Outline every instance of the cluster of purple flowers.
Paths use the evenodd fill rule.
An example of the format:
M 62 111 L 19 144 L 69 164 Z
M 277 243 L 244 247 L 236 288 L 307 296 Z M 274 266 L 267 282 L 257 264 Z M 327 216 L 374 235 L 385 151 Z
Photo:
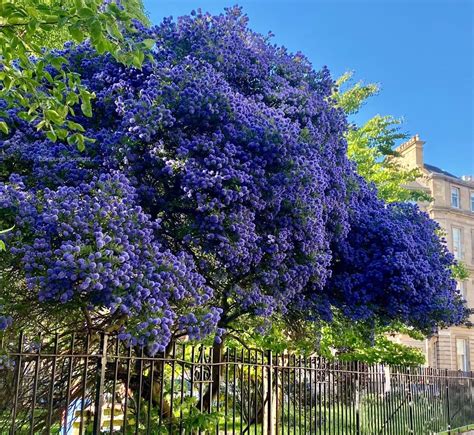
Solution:
M 13 320 L 11 316 L 6 316 L 0 315 L 0 331 L 7 329 L 10 325 L 11 326 Z
M 156 235 L 160 230 L 159 223 L 150 218 L 137 203 L 137 195 L 126 177 L 120 174 L 102 174 L 89 182 L 74 186 L 61 186 L 54 190 L 47 188 L 39 190 L 33 195 L 24 192 L 25 186 L 17 177 L 11 177 L 9 184 L 0 186 L 0 193 L 5 202 L 2 207 L 16 211 L 17 232 L 10 237 L 11 252 L 20 258 L 28 286 L 38 292 L 39 301 L 81 304 L 86 308 L 90 305 L 107 308 L 113 313 L 123 314 L 130 318 L 129 329 L 134 332 L 130 343 L 145 345 L 150 338 L 163 349 L 171 337 L 171 325 L 174 319 L 185 314 L 195 306 L 205 305 L 212 297 L 212 291 L 205 283 L 204 279 L 193 270 L 192 261 L 188 261 L 184 252 L 174 255 L 159 243 Z M 203 327 L 213 320 L 203 321 Z
M 375 195 L 372 189 L 362 185 L 359 193 L 352 196 L 351 227 L 347 238 L 334 246 L 333 251 L 335 259 L 332 277 L 327 289 L 332 304 L 341 307 L 343 313 L 352 318 L 371 319 L 375 312 L 380 323 L 388 323 L 394 319 L 430 332 L 439 326 L 462 323 L 468 314 L 467 308 L 463 306 L 462 297 L 456 290 L 456 284 L 449 271 L 454 259 L 438 236 L 440 229 L 437 223 L 415 205 L 409 203 L 384 205 Z
M 1 304 L 0 306 L 0 331 L 4 331 L 5 330 L 12 325 L 13 321 L 13 318 L 9 315 L 4 312 L 6 310 L 5 309 Z
M 67 47 L 61 53 L 94 94 L 94 118 L 76 117 L 92 141 L 82 153 L 67 143 L 51 143 L 10 109 L 12 132 L 0 140 L 0 205 L 3 209 L 0 221 L 16 224 L 16 230 L 8 238 L 16 262 L 8 266 L 23 269 L 28 285 L 42 301 L 76 304 L 128 317 L 120 337 L 134 345 L 148 345 L 151 353 L 163 350 L 173 334 L 185 332 L 195 340 L 214 333 L 218 343 L 225 327 L 246 313 L 267 319 L 274 315 L 297 315 L 303 318 L 330 318 L 334 305 L 356 319 L 382 315 L 391 320 L 400 319 L 415 326 L 458 321 L 464 313 L 448 269 L 452 261 L 434 232 L 434 225 L 414 207 L 384 206 L 356 175 L 346 156 L 346 118 L 330 101 L 334 83 L 326 68 L 316 73 L 302 53 L 292 54 L 248 29 L 246 18 L 237 7 L 217 16 L 195 13 L 141 32 L 145 38 L 154 38 L 157 44 L 141 70 L 120 65 L 109 55 L 97 55 L 88 44 Z M 421 305 L 410 309 L 414 292 Z M 419 237 L 407 235 L 422 232 Z

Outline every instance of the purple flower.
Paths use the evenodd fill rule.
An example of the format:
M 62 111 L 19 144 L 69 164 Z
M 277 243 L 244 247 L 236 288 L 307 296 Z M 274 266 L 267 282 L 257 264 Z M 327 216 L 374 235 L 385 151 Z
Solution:
M 436 225 L 415 208 L 405 205 L 385 206 L 357 175 L 346 155 L 345 133 L 348 126 L 344 114 L 332 104 L 331 95 L 335 85 L 326 67 L 316 72 L 301 53 L 292 54 L 247 28 L 247 19 L 238 8 L 232 8 L 217 17 L 199 12 L 149 29 L 142 28 L 134 37 L 153 38 L 157 43 L 140 70 L 125 67 L 106 55 L 99 55 L 87 44 L 69 45 L 58 54 L 69 60 L 68 68 L 81 74 L 82 83 L 95 93 L 94 117 L 71 117 L 84 126 L 90 141 L 83 153 L 64 141 L 53 143 L 20 117 L 16 108 L 8 109 L 12 132 L 0 140 L 0 221 L 15 225 L 15 231 L 4 235 L 12 254 L 5 266 L 23 275 L 30 291 L 43 303 L 87 306 L 103 314 L 120 312 L 128 318 L 119 337 L 130 345 L 148 346 L 148 353 L 163 352 L 174 334 L 187 334 L 193 341 L 214 335 L 218 343 L 225 328 L 246 314 L 268 323 L 276 316 L 310 320 L 330 319 L 335 308 L 354 319 L 382 318 L 384 322 L 399 321 L 421 328 L 461 322 L 467 313 L 454 288 L 449 269 L 453 261 L 436 234 Z M 0 327 L 7 325 L 7 317 L 0 317 Z

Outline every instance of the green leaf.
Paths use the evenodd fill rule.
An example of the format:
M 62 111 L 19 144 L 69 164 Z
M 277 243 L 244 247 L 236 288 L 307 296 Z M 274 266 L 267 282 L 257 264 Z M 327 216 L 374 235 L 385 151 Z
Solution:
M 52 142 L 56 142 L 57 138 L 57 137 L 56 133 L 52 130 L 46 133 L 46 135 Z
M 62 124 L 64 120 L 63 117 L 61 117 L 57 111 L 53 110 L 50 109 L 45 111 L 46 118 L 53 121 L 53 122 L 58 124 Z
M 16 80 L 13 77 L 6 75 L 3 80 L 4 90 L 9 91 L 11 90 Z
M 122 18 L 124 14 L 124 12 L 120 9 L 116 3 L 112 2 L 107 5 L 107 10 L 117 17 L 118 18 Z
M 83 152 L 85 149 L 85 142 L 86 138 L 81 134 L 79 133 L 75 133 L 73 134 L 67 138 L 68 143 L 71 144 L 76 144 L 77 147 L 80 152 Z
M 25 23 L 25 17 L 21 16 L 12 16 L 7 18 L 7 24 L 12 25 L 26 24 Z
M 103 31 L 102 28 L 100 21 L 96 19 L 95 19 L 89 23 L 89 31 L 92 39 L 94 40 L 98 40 L 102 38 Z
M 41 120 L 43 121 L 40 121 L 36 127 L 37 131 L 41 130 L 41 129 L 47 125 L 48 125 L 48 122 L 45 120 Z
M 44 77 L 48 80 L 49 83 L 53 83 L 54 81 L 50 73 L 49 72 L 45 70 L 43 73 Z
M 9 228 L 4 230 L 0 230 L 0 235 L 3 234 L 7 233 L 13 230 L 15 226 L 13 224 L 13 226 Z M 2 240 L 0 240 L 0 251 L 4 251 L 6 250 L 6 246 L 4 241 Z
M 95 143 L 96 141 L 96 139 L 92 138 L 84 137 L 85 142 Z
M 37 75 L 41 75 L 43 73 L 44 69 L 44 68 L 46 64 L 44 60 L 41 60 L 37 62 L 36 67 L 36 73 Z
M 78 103 L 79 99 L 78 95 L 72 91 L 67 94 L 66 101 L 67 105 L 73 105 Z
M 131 62 L 133 66 L 139 69 L 141 69 L 143 62 L 144 58 L 144 54 L 142 51 L 138 51 L 138 50 L 133 52 L 132 58 Z
M 85 142 L 84 137 L 83 135 L 78 133 L 77 136 L 77 147 L 80 152 L 83 152 L 85 149 Z
M 81 109 L 84 115 L 88 117 L 92 117 L 92 109 L 90 101 L 90 99 L 83 96 L 82 97 Z
M 119 40 L 123 40 L 123 36 L 119 29 L 119 28 L 115 20 L 111 21 L 106 23 L 106 28 L 109 35 Z
M 5 121 L 0 121 L 0 131 L 1 131 L 6 134 L 10 133 L 9 132 L 9 128 Z
M 63 128 L 58 128 L 54 130 L 58 138 L 62 140 L 66 139 L 68 135 L 68 130 L 67 130 Z
M 151 49 L 155 44 L 157 42 L 153 39 L 144 39 L 142 42 L 143 46 L 147 49 Z
M 62 65 L 64 64 L 68 64 L 68 63 L 67 59 L 61 56 L 53 57 L 49 59 L 49 60 L 52 66 L 57 70 L 58 70 L 62 69 Z
M 83 7 L 79 9 L 77 13 L 79 17 L 84 18 L 90 18 L 94 17 L 94 11 L 91 9 L 87 7 Z
M 32 122 L 33 120 L 37 118 L 37 117 L 38 116 L 33 114 L 34 111 L 31 113 L 24 111 L 22 111 L 18 113 L 18 116 L 22 119 L 28 122 Z
M 0 230 L 0 234 L 4 234 L 9 232 L 13 230 L 15 226 L 14 224 L 13 226 L 9 228 L 4 230 Z
M 85 36 L 83 32 L 78 25 L 73 25 L 69 27 L 69 31 L 72 37 L 76 42 L 81 43 L 85 38 Z
M 79 132 L 83 132 L 85 131 L 84 127 L 81 124 L 71 121 L 68 120 L 67 122 L 67 126 L 72 130 L 81 131 Z
M 108 42 L 105 38 L 99 37 L 95 45 L 96 49 L 99 54 L 102 54 L 106 52 L 109 46 Z

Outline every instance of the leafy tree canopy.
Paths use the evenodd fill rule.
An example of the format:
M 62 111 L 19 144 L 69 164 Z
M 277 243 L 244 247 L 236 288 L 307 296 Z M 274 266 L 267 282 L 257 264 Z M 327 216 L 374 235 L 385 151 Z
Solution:
M 398 154 L 394 149 L 399 141 L 407 138 L 407 134 L 400 130 L 403 120 L 390 115 L 376 115 L 360 126 L 353 125 L 347 130 L 348 156 L 355 163 L 359 174 L 370 183 L 374 183 L 378 191 L 378 197 L 387 202 L 400 202 L 426 200 L 430 200 L 429 195 L 423 191 L 407 187 L 423 174 L 417 169 L 406 169 L 397 158 Z M 365 104 L 367 99 L 379 93 L 379 86 L 373 83 L 367 84 L 352 81 L 352 73 L 346 73 L 336 81 L 337 87 L 333 95 L 338 106 L 342 108 L 346 114 L 351 115 L 358 113 L 361 107 Z
M 419 349 L 389 341 L 389 334 L 405 334 L 417 339 L 422 339 L 426 336 L 415 329 L 396 321 L 387 326 L 385 322 L 374 321 L 349 321 L 343 316 L 336 314 L 330 324 L 324 323 L 316 324 L 307 322 L 296 324 L 279 324 L 282 329 L 278 333 L 274 327 L 271 332 L 276 336 L 264 338 L 265 344 L 271 346 L 276 343 L 276 347 L 280 352 L 284 347 L 304 352 L 315 352 L 328 356 L 335 353 L 340 358 L 362 360 L 369 362 L 381 361 L 396 364 L 415 364 L 424 362 L 424 357 Z M 419 170 L 405 169 L 395 157 L 399 156 L 394 148 L 399 140 L 405 140 L 408 136 L 399 129 L 403 120 L 390 116 L 376 115 L 360 126 L 352 124 L 346 134 L 348 145 L 348 155 L 356 164 L 357 172 L 377 187 L 378 197 L 387 202 L 426 201 L 432 199 L 423 191 L 414 189 L 409 185 L 422 175 Z M 336 81 L 337 85 L 333 94 L 336 104 L 344 110 L 347 115 L 356 115 L 368 99 L 379 92 L 379 85 L 352 81 L 352 73 L 346 73 Z M 458 262 L 452 268 L 452 276 L 459 280 L 465 279 L 468 275 L 463 264 Z M 259 337 L 251 335 L 248 340 L 259 342 Z M 443 236 L 442 232 L 438 230 L 438 235 Z
M 362 360 L 366 362 L 384 362 L 394 364 L 420 364 L 424 362 L 424 356 L 419 349 L 391 341 L 388 337 L 393 334 L 404 334 L 423 341 L 426 335 L 415 329 L 397 321 L 387 324 L 376 319 L 353 321 L 335 311 L 331 322 L 283 321 L 274 322 L 264 337 L 253 331 L 250 324 L 231 335 L 232 341 L 239 337 L 240 342 L 281 352 L 287 350 L 310 354 L 316 352 L 327 357 L 336 356 L 343 359 Z M 394 157 L 398 156 L 394 148 L 398 141 L 407 139 L 407 135 L 400 130 L 403 120 L 390 116 L 377 115 L 359 126 L 352 124 L 346 133 L 348 145 L 348 156 L 356 163 L 357 171 L 365 180 L 377 186 L 377 196 L 387 202 L 426 201 L 432 199 L 423 191 L 414 189 L 409 185 L 422 175 L 419 170 L 406 169 Z M 336 81 L 333 96 L 336 103 L 349 116 L 357 114 L 369 98 L 379 93 L 379 86 L 372 83 L 353 82 L 352 73 L 346 73 Z M 458 280 L 464 280 L 469 276 L 463 263 L 458 262 L 452 266 L 452 277 Z M 443 236 L 442 231 L 437 230 L 438 235 Z
M 5 107 L 12 127 L 1 138 L 0 197 L 2 227 L 16 227 L 2 237 L 8 241 L 8 251 L 2 254 L 2 279 L 9 284 L 1 288 L 5 315 L 21 325 L 21 309 L 61 318 L 66 325 L 71 313 L 83 313 L 88 327 L 120 329 L 120 337 L 132 345 L 146 345 L 150 353 L 164 350 L 171 340 L 184 334 L 195 340 L 211 335 L 219 343 L 222 336 L 252 321 L 253 328 L 264 334 L 274 318 L 288 323 L 330 321 L 336 312 L 353 321 L 401 322 L 423 330 L 464 321 L 466 311 L 451 275 L 452 257 L 438 237 L 436 224 L 415 206 L 403 204 L 386 205 L 357 173 L 347 155 L 347 115 L 333 103 L 335 84 L 326 68 L 316 72 L 301 53 L 291 54 L 248 29 L 247 19 L 237 7 L 215 17 L 200 12 L 141 31 L 136 39 L 155 42 L 140 68 L 124 65 L 87 42 L 55 53 L 66 61 L 49 70 L 53 80 L 63 80 L 63 68 L 80 73 L 82 86 L 95 95 L 92 118 L 77 110 L 78 100 L 67 119 L 84 127 L 84 134 L 93 140 L 82 152 L 66 140 L 52 138 L 23 118 L 21 107 Z

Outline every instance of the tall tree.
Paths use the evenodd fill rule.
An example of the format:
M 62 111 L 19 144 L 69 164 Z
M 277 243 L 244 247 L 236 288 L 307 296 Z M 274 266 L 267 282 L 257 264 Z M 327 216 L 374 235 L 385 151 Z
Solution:
M 13 317 L 13 328 L 27 324 L 43 327 L 45 317 L 35 318 L 34 313 L 57 319 L 56 325 L 100 329 L 119 330 L 122 341 L 151 355 L 169 350 L 170 344 L 185 335 L 193 341 L 211 337 L 215 344 L 214 359 L 219 360 L 226 335 L 249 324 L 262 335 L 273 320 L 293 323 L 330 321 L 335 314 L 356 322 L 400 322 L 426 331 L 440 324 L 461 323 L 467 313 L 450 274 L 453 260 L 436 233 L 436 225 L 414 205 L 387 205 L 357 173 L 347 156 L 345 112 L 333 105 L 334 82 L 326 68 L 315 72 L 303 54 L 292 54 L 247 28 L 247 19 L 237 7 L 217 16 L 196 13 L 143 32 L 157 44 L 140 69 L 125 66 L 86 43 L 57 53 L 71 71 L 80 71 L 82 84 L 98 97 L 93 102 L 94 118 L 85 117 L 77 110 L 73 118 L 94 141 L 82 152 L 65 140 L 52 141 L 20 116 L 21 108 L 10 109 L 11 130 L 0 139 L 0 224 L 16 228 L 3 236 L 9 247 L 2 255 L 1 296 L 5 314 Z M 219 368 L 214 369 L 213 382 L 219 382 Z M 210 386 L 206 401 L 218 389 Z
M 282 321 L 269 330 L 269 334 L 263 337 L 251 332 L 247 335 L 248 328 L 239 331 L 239 340 L 243 338 L 265 348 L 272 348 L 278 351 L 289 349 L 310 353 L 317 352 L 329 357 L 336 353 L 339 358 L 361 360 L 368 362 L 387 362 L 395 364 L 418 364 L 424 362 L 424 355 L 418 349 L 393 342 L 389 339 L 389 335 L 402 333 L 421 340 L 425 338 L 425 334 L 398 321 L 388 323 L 380 322 L 380 318 L 364 321 L 351 319 L 334 309 L 331 322 L 303 322 L 292 319 L 288 322 Z M 377 197 L 388 203 L 414 201 L 429 201 L 430 197 L 425 191 L 413 189 L 410 185 L 422 175 L 420 169 L 406 169 L 397 158 L 399 154 L 394 150 L 399 141 L 407 139 L 408 135 L 401 130 L 403 120 L 390 115 L 376 115 L 360 125 L 351 123 L 346 133 L 348 158 L 355 163 L 358 174 L 377 187 Z M 344 110 L 349 118 L 355 117 L 370 98 L 377 95 L 380 89 L 376 83 L 354 82 L 352 72 L 347 72 L 337 80 L 332 96 L 336 105 Z M 453 279 L 466 279 L 466 271 L 462 264 L 458 263 L 452 266 Z M 389 293 L 386 283 L 380 283 L 380 291 Z M 369 231 L 362 238 L 368 237 Z
M 449 267 L 452 261 L 425 215 L 413 208 L 395 205 L 388 208 L 354 171 L 346 153 L 346 125 L 344 112 L 332 104 L 334 85 L 326 69 L 316 73 L 302 54 L 290 54 L 247 28 L 247 20 L 238 9 L 231 9 L 224 15 L 215 16 L 200 14 L 181 18 L 178 25 L 167 20 L 159 27 L 142 31 L 157 44 L 142 69 L 128 68 L 89 44 L 60 51 L 56 56 L 66 59 L 68 69 L 81 71 L 83 85 L 98 96 L 92 120 L 78 113 L 73 121 L 84 125 L 94 144 L 82 153 L 65 141 L 52 145 L 51 140 L 22 119 L 21 108 L 11 110 L 12 131 L 2 141 L 2 193 L 5 225 L 16 225 L 11 237 L 11 267 L 24 272 L 30 292 L 42 301 L 83 308 L 109 308 L 111 318 L 128 317 L 126 337 L 134 342 L 153 342 L 163 349 L 175 329 L 200 338 L 201 330 L 218 332 L 246 315 L 268 319 L 276 312 L 304 318 L 331 318 L 331 306 L 345 310 L 345 316 L 362 317 L 358 306 L 364 307 L 363 318 L 394 318 L 428 329 L 440 321 L 457 321 L 463 306 L 442 312 L 432 298 L 423 315 L 405 304 L 410 290 L 426 295 L 439 290 L 438 304 L 457 304 Z M 411 279 L 410 286 L 397 292 L 403 310 L 391 312 L 384 300 L 376 300 L 351 287 L 356 284 L 340 265 L 355 268 L 353 275 L 376 295 L 385 291 L 374 285 L 389 265 L 394 279 Z M 348 253 L 361 250 L 368 260 L 395 244 L 396 250 L 409 249 L 414 253 L 403 262 L 388 258 L 375 275 L 363 274 Z M 426 267 L 407 277 L 418 261 L 429 261 L 431 280 L 425 281 Z M 384 227 L 391 225 L 398 240 L 387 238 Z M 373 236 L 370 240 L 359 240 L 359 227 Z M 416 234 L 424 234 L 425 244 L 413 238 Z M 150 275 L 139 273 L 145 263 Z M 437 278 L 443 287 L 431 287 Z M 149 319 L 160 322 L 157 329 Z M 368 218 L 380 224 L 370 226 Z M 411 239 L 398 233 L 414 234 Z
M 430 201 L 430 196 L 423 190 L 413 189 L 412 185 L 422 174 L 419 169 L 407 169 L 397 157 L 399 156 L 395 149 L 399 141 L 407 139 L 408 135 L 401 130 L 403 120 L 390 115 L 376 115 L 361 125 L 352 124 L 346 135 L 348 144 L 348 156 L 356 165 L 358 173 L 377 187 L 378 197 L 387 202 Z M 398 321 L 388 325 L 384 324 L 348 323 L 344 317 L 339 317 L 337 322 L 323 326 L 321 336 L 323 353 L 336 348 L 340 358 L 362 359 L 369 362 L 382 361 L 398 364 L 424 363 L 424 356 L 418 349 L 392 342 L 387 336 L 391 334 L 406 334 L 422 341 L 427 335 Z M 352 72 L 347 72 L 336 81 L 337 87 L 333 95 L 337 105 L 350 117 L 358 114 L 369 98 L 377 95 L 381 89 L 374 83 L 365 84 L 361 82 L 354 82 Z M 452 268 L 453 279 L 465 279 L 465 271 L 462 264 L 456 263 Z

